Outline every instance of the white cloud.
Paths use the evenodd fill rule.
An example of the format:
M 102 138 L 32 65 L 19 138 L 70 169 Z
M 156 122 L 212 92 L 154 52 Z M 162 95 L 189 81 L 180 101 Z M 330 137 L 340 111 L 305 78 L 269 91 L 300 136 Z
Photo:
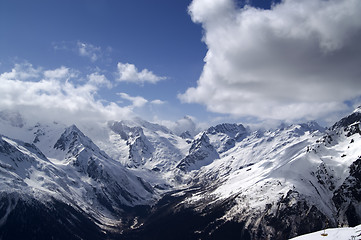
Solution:
M 196 119 L 194 117 L 190 116 L 186 116 L 184 117 L 174 122 L 175 121 L 168 121 L 166 120 L 160 121 L 160 123 L 168 128 L 173 132 L 178 135 L 180 135 L 185 132 L 187 131 L 193 136 L 194 136 L 200 132 L 202 128 L 199 125 L 199 123 L 196 123 Z
M 136 97 L 131 96 L 126 93 L 118 93 L 119 96 L 123 99 L 130 101 L 132 103 L 130 107 L 132 108 L 137 107 L 142 107 L 149 102 L 148 101 L 148 100 L 140 96 L 136 96 Z
M 127 82 L 131 82 L 139 84 L 143 84 L 146 82 L 155 84 L 159 81 L 166 79 L 166 77 L 157 76 L 151 71 L 147 69 L 143 69 L 142 71 L 138 71 L 138 70 L 134 64 L 124 63 L 119 62 L 117 66 L 119 76 L 118 81 L 123 82 L 121 81 Z
M 167 102 L 157 99 L 150 101 L 141 96 L 130 96 L 129 94 L 125 93 L 117 93 L 121 98 L 122 99 L 130 102 L 130 105 L 125 106 L 133 111 L 136 108 L 141 108 L 145 106 L 148 105 L 149 108 L 150 106 L 150 109 L 145 109 L 143 108 L 141 114 L 142 115 L 147 111 L 152 109 L 150 105 L 162 105 L 166 103 Z
M 52 70 L 48 70 L 44 71 L 44 77 L 48 79 L 64 79 L 69 78 L 74 76 L 75 75 L 71 74 L 69 68 L 62 66 L 62 67 Z
M 9 72 L 2 73 L 0 76 L 2 78 L 12 79 L 15 80 L 15 79 L 22 80 L 30 80 L 38 78 L 41 72 L 41 69 L 39 68 L 35 69 L 32 65 L 32 64 L 26 62 L 22 64 L 15 64 L 14 68 Z
M 83 121 L 102 121 L 118 119 L 124 119 L 133 116 L 133 112 L 128 108 L 122 108 L 113 102 L 107 102 L 102 99 L 95 99 L 98 90 L 98 85 L 107 84 L 106 77 L 96 74 L 89 74 L 89 81 L 81 85 L 73 83 L 71 78 L 75 76 L 70 73 L 74 71 L 64 67 L 53 70 L 41 70 L 33 68 L 30 64 L 21 65 L 17 64 L 11 72 L 0 74 L 0 94 L 1 98 L 0 105 L 0 109 L 7 109 L 16 110 L 34 120 L 56 120 L 71 124 Z
M 156 100 L 152 100 L 151 103 L 155 105 L 161 105 L 166 103 L 167 102 L 157 99 Z
M 184 102 L 205 104 L 210 111 L 235 115 L 240 117 L 251 116 L 261 119 L 297 120 L 302 118 L 315 119 L 326 116 L 330 113 L 347 108 L 344 102 L 356 98 L 361 95 L 360 67 L 361 57 L 361 2 L 357 0 L 286 0 L 275 6 L 270 10 L 256 9 L 248 6 L 239 10 L 233 0 L 194 0 L 189 7 L 189 12 L 194 22 L 201 23 L 204 29 L 203 41 L 207 44 L 208 49 L 203 70 L 196 87 L 190 88 L 178 97 Z
M 88 75 L 88 79 L 89 79 L 88 83 L 91 84 L 98 86 L 103 86 L 103 85 L 107 86 L 108 89 L 112 88 L 112 84 L 104 75 L 97 73 L 90 73 L 92 74 Z
M 92 62 L 94 62 L 98 59 L 100 54 L 101 54 L 101 48 L 88 43 L 82 42 L 77 42 L 78 52 L 80 56 L 88 57 Z

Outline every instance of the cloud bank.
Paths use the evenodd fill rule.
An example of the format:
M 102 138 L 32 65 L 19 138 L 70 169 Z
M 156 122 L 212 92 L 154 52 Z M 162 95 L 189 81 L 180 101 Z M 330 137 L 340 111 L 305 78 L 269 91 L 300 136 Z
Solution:
M 233 0 L 194 0 L 189 7 L 189 13 L 194 22 L 202 24 L 204 31 L 203 40 L 208 47 L 203 70 L 196 87 L 190 88 L 183 94 L 177 96 L 185 103 L 199 103 L 207 106 L 208 110 L 219 113 L 231 114 L 240 117 L 250 116 L 259 119 L 276 119 L 283 120 L 316 119 L 346 108 L 345 101 L 351 101 L 358 98 L 361 94 L 361 44 L 361 2 L 357 0 L 286 0 L 268 10 L 258 9 L 249 6 L 239 9 Z
M 9 109 L 17 111 L 34 121 L 45 120 L 51 121 L 56 120 L 60 120 L 66 123 L 71 124 L 86 121 L 101 121 L 131 118 L 134 114 L 129 107 L 119 107 L 115 102 L 107 102 L 102 99 L 98 99 L 97 93 L 102 86 L 111 87 L 111 82 L 105 76 L 95 72 L 88 75 L 84 79 L 80 80 L 82 77 L 75 71 L 65 67 L 49 70 L 44 70 L 40 68 L 35 68 L 29 63 L 17 64 L 11 71 L 0 74 L 0 94 L 1 98 L 0 105 L 0 110 L 5 109 Z
M 140 96 L 132 96 L 123 92 L 117 94 L 124 101 L 120 105 L 104 98 L 110 96 L 101 96 L 100 93 L 104 88 L 111 89 L 117 84 L 110 80 L 104 75 L 96 71 L 85 74 L 73 69 L 64 66 L 54 69 L 44 69 L 41 67 L 36 68 L 31 64 L 26 62 L 21 64 L 15 64 L 14 68 L 8 72 L 0 73 L 0 94 L 1 98 L 0 105 L 0 111 L 7 110 L 18 112 L 33 122 L 42 121 L 58 121 L 68 124 L 74 124 L 88 122 L 104 122 L 110 120 L 118 120 L 129 119 L 137 116 L 136 111 L 140 109 L 143 111 L 155 105 L 161 105 L 166 103 L 159 99 L 148 100 Z

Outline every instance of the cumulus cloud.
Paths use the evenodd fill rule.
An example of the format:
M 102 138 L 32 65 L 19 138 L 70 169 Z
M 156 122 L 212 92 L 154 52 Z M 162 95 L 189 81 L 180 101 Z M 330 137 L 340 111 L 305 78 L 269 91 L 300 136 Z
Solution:
M 151 103 L 155 105 L 162 105 L 166 103 L 167 102 L 157 99 L 156 100 L 152 100 Z
M 26 62 L 25 63 L 19 64 L 15 64 L 14 68 L 10 71 L 12 72 L 6 72 L 1 74 L 0 77 L 3 78 L 15 80 L 15 79 L 24 80 L 30 80 L 38 78 L 41 72 L 41 68 L 34 68 L 31 63 Z
M 124 63 L 119 62 L 117 65 L 118 71 L 119 76 L 118 81 L 123 82 L 131 82 L 139 84 L 143 84 L 147 82 L 149 83 L 153 83 L 154 84 L 162 80 L 166 79 L 166 77 L 158 76 L 156 75 L 151 71 L 147 69 L 143 69 L 142 71 L 139 71 L 134 64 Z
M 132 107 L 142 107 L 146 104 L 149 103 L 147 102 L 149 101 L 144 98 L 140 96 L 133 97 L 126 93 L 118 93 L 118 94 L 122 99 L 130 101 L 132 103 L 131 106 Z
M 136 108 L 140 108 L 145 106 L 145 105 L 149 103 L 153 105 L 160 105 L 165 104 L 165 102 L 161 100 L 157 99 L 150 101 L 149 101 L 143 97 L 139 96 L 130 96 L 129 94 L 125 93 L 117 93 L 121 98 L 130 102 L 132 104 L 127 106 L 132 109 Z
M 268 10 L 258 9 L 249 6 L 239 9 L 234 0 L 194 0 L 189 7 L 189 12 L 193 21 L 201 24 L 204 29 L 203 41 L 207 44 L 208 50 L 204 60 L 205 64 L 203 70 L 196 87 L 190 88 L 178 97 L 184 102 L 205 104 L 208 110 L 219 113 L 230 114 L 241 117 L 249 116 L 261 119 L 279 119 L 283 120 L 316 119 L 347 107 L 344 102 L 357 98 L 361 95 L 360 67 L 361 57 L 361 2 L 357 0 L 285 0 Z
M 62 67 L 52 70 L 45 70 L 43 73 L 44 77 L 47 79 L 68 79 L 72 77 L 74 77 L 77 75 L 73 72 L 71 72 L 69 68 L 62 66 Z
M 110 89 L 114 85 L 112 85 L 111 81 L 110 81 L 102 74 L 100 74 L 96 72 L 97 73 L 92 73 L 89 75 L 88 76 L 89 81 L 88 83 L 98 86 L 103 86 L 103 85 Z
M 0 110 L 7 109 L 16 110 L 35 121 L 44 120 L 55 120 L 70 124 L 85 121 L 102 121 L 128 118 L 133 116 L 133 112 L 129 108 L 123 107 L 119 107 L 115 102 L 107 102 L 101 99 L 97 99 L 96 96 L 100 85 L 109 84 L 108 80 L 102 75 L 95 73 L 88 75 L 88 80 L 82 84 L 77 84 L 78 80 L 73 78 L 78 76 L 73 74 L 73 70 L 63 67 L 51 70 L 40 70 L 35 68 L 30 64 L 17 64 L 11 71 L 0 74 L 0 94 L 1 98 L 0 105 Z

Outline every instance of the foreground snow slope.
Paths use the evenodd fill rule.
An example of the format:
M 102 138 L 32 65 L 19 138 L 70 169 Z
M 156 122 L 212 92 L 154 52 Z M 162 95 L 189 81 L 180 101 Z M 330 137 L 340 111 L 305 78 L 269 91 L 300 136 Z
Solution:
M 354 236 L 356 240 L 361 239 L 361 225 L 351 228 L 333 228 L 327 229 L 312 233 L 300 236 L 290 239 L 291 240 L 339 240 L 343 239 L 346 240 L 352 240 L 352 236 Z M 328 236 L 323 236 L 320 234 L 324 234 L 325 232 Z

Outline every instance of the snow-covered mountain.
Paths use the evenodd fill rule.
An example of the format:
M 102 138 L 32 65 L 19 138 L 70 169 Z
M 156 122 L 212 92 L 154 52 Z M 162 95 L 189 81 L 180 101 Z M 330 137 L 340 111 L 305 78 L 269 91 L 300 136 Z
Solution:
M 211 145 L 210 140 L 206 134 L 207 133 L 202 133 L 200 137 L 194 140 L 187 156 L 183 159 L 181 161 L 177 166 L 179 169 L 186 172 L 199 169 L 203 166 L 207 165 L 213 162 L 214 160 L 219 158 L 219 156 L 216 150 L 212 144 Z
M 112 121 L 102 124 L 97 123 L 67 126 L 57 122 L 33 124 L 18 113 L 7 111 L 0 112 L 0 204 L 0 239 L 14 239 L 25 236 L 34 236 L 34 238 L 107 239 L 125 238 L 134 239 L 284 239 L 322 229 L 326 226 L 334 227 L 340 225 L 354 226 L 361 223 L 361 133 L 360 128 L 361 112 L 359 108 L 326 130 L 314 122 L 284 126 L 277 129 L 252 131 L 240 124 L 220 124 L 197 133 L 173 132 L 166 127 L 136 118 L 132 120 Z M 25 224 L 19 231 L 14 225 L 20 219 Z M 32 224 L 35 220 L 42 222 L 37 228 Z
M 100 228 L 105 229 L 118 228 L 124 215 L 124 209 L 138 205 L 147 205 L 153 203 L 156 198 L 152 188 L 147 182 L 131 173 L 101 150 L 74 125 L 66 128 L 56 141 L 50 141 L 56 137 L 50 132 L 38 125 L 34 128 L 24 130 L 30 132 L 35 131 L 34 143 L 44 146 L 49 144 L 42 143 L 42 139 L 55 144 L 46 152 L 48 157 L 33 144 L 27 143 L 0 135 L 0 152 L 1 200 L 4 204 L 0 205 L 4 214 L 1 217 L 0 236 L 10 236 L 14 234 L 12 229 L 8 227 L 9 223 L 16 220 L 19 216 L 15 214 L 19 211 L 31 211 L 36 208 L 42 208 L 41 215 L 48 215 L 55 211 L 63 211 L 59 205 L 66 205 L 72 213 L 65 217 L 66 221 L 72 223 L 76 221 L 80 224 L 92 224 L 97 237 L 101 232 Z M 64 233 L 72 235 L 84 234 L 81 238 L 88 238 L 87 232 L 78 233 L 76 229 L 71 231 L 66 227 L 69 231 Z M 46 225 L 57 224 L 58 219 L 50 219 Z M 24 236 L 29 233 L 36 234 L 35 230 L 24 229 Z M 49 233 L 46 238 L 52 236 L 56 233 Z M 28 222 L 27 216 L 20 216 Z M 23 204 L 18 204 L 19 200 Z M 57 128 L 54 132 L 58 132 Z
M 147 236 L 151 239 L 161 239 L 174 238 L 173 234 L 182 222 L 182 232 L 177 235 L 175 239 L 285 239 L 305 233 L 322 229 L 326 226 L 350 225 L 360 224 L 361 217 L 360 206 L 360 174 L 361 138 L 359 129 L 361 117 L 359 109 L 342 119 L 329 129 L 324 129 L 314 122 L 285 126 L 272 131 L 257 131 L 253 132 L 241 131 L 243 136 L 234 142 L 234 146 L 225 151 L 219 149 L 228 139 L 220 137 L 211 141 L 213 130 L 203 132 L 195 138 L 194 143 L 203 143 L 203 149 L 199 158 L 204 164 L 189 173 L 189 188 L 167 195 L 165 203 L 161 202 L 154 208 L 154 212 L 145 222 L 141 231 L 128 233 L 131 237 L 141 238 Z M 217 149 L 218 157 L 214 157 L 212 161 L 202 161 L 203 157 L 212 152 Z M 170 231 L 160 233 L 154 232 L 162 224 Z M 194 154 L 192 147 L 186 159 Z

